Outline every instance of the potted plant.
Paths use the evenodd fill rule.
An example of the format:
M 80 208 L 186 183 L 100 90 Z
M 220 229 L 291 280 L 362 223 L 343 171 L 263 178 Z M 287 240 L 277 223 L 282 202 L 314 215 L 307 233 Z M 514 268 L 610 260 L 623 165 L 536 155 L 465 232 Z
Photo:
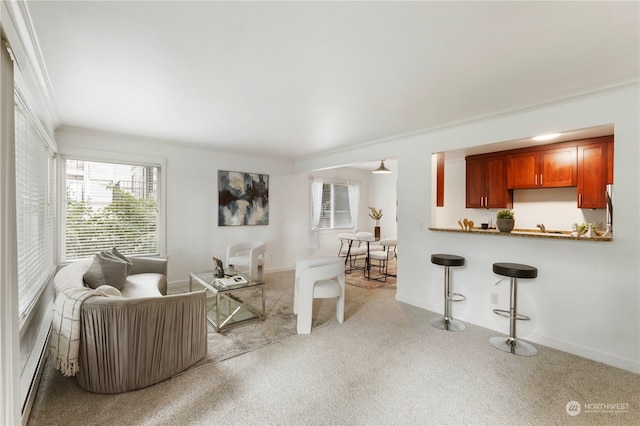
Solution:
M 501 232 L 511 232 L 514 227 L 514 214 L 512 210 L 504 209 L 506 210 L 501 210 L 497 212 L 496 217 L 497 218 L 496 223 L 497 228 Z
M 578 236 L 589 238 L 600 235 L 598 233 L 598 231 L 597 226 L 593 223 L 581 223 L 578 227 L 577 232 L 578 230 Z
M 380 238 L 380 220 L 383 215 L 382 210 L 383 209 L 376 209 L 375 207 L 369 206 L 370 213 L 369 214 L 370 217 L 375 220 L 375 224 L 374 233 L 375 238 L 378 239 Z

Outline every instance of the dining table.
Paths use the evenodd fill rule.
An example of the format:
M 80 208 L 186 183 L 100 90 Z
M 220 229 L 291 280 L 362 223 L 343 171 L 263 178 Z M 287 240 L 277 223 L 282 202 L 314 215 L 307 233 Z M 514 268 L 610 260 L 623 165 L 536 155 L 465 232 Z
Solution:
M 342 237 L 348 241 L 348 246 L 347 253 L 345 259 L 345 267 L 349 260 L 354 242 L 362 243 L 366 243 L 366 253 L 364 271 L 365 278 L 370 279 L 370 253 L 371 243 L 377 241 L 373 233 L 365 232 L 359 232 L 361 233 L 352 234 Z

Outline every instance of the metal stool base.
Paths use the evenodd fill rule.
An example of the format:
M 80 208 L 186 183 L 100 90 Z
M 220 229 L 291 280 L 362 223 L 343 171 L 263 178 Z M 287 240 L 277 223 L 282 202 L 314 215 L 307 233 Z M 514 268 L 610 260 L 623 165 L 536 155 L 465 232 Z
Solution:
M 453 319 L 446 320 L 443 316 L 442 318 L 435 318 L 430 321 L 431 325 L 436 328 L 443 330 L 450 331 L 462 331 L 466 329 L 465 325 L 461 321 Z
M 508 337 L 502 336 L 489 338 L 489 341 L 494 347 L 505 352 L 506 352 L 522 356 L 532 356 L 537 354 L 537 349 L 528 343 L 517 339 L 512 339 Z

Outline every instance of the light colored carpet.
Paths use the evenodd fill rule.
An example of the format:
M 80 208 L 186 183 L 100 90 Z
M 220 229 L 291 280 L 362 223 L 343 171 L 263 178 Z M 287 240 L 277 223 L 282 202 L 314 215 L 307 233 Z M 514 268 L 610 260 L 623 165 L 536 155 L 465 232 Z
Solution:
M 263 347 L 293 336 L 297 334 L 296 325 L 297 327 L 296 317 L 293 313 L 293 292 L 289 287 L 288 282 L 289 274 L 276 273 L 265 276 L 265 321 L 259 321 L 249 322 L 227 329 L 220 333 L 215 332 L 212 326 L 208 324 L 208 352 L 204 359 L 195 364 L 182 374 L 210 363 L 219 362 Z M 250 289 L 236 294 L 244 301 L 257 308 L 262 304 L 260 292 Z M 327 324 L 327 320 L 321 320 L 316 317 L 312 322 L 312 328 L 318 328 Z M 180 292 L 187 289 L 173 289 L 170 293 Z
M 331 298 L 314 301 L 314 317 L 328 321 L 326 326 L 315 329 L 308 335 L 296 335 L 256 350 L 181 375 L 145 389 L 118 395 L 97 395 L 83 391 L 48 365 L 38 392 L 29 425 L 233 425 L 300 425 L 372 425 L 442 424 L 505 425 L 637 424 L 640 413 L 640 377 L 636 374 L 537 345 L 538 353 L 535 357 L 520 357 L 495 350 L 488 341 L 496 332 L 468 324 L 464 332 L 446 332 L 430 326 L 429 320 L 438 314 L 397 302 L 394 287 L 369 290 L 347 285 L 344 324 L 335 321 L 335 303 Z M 571 400 L 580 403 L 582 410 L 575 418 L 567 414 L 566 407 Z M 282 273 L 283 285 L 292 286 L 293 273 Z M 619 404 L 618 413 L 598 404 Z
M 395 287 L 397 280 L 397 278 L 393 276 L 387 276 L 386 282 L 384 280 L 384 276 L 377 266 L 373 266 L 370 271 L 370 277 L 373 279 L 367 279 L 363 270 L 354 269 L 349 273 L 345 274 L 345 282 L 350 285 L 366 289 L 374 289 L 382 287 Z M 389 262 L 389 266 L 387 272 L 391 275 L 395 275 L 397 270 L 397 263 L 395 259 L 393 259 Z M 362 262 L 358 262 L 358 267 L 363 267 Z

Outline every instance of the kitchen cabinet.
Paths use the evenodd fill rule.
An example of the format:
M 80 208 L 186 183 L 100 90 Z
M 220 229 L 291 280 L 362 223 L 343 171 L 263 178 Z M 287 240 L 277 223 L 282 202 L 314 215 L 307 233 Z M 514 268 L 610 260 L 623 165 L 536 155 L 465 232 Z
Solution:
M 521 150 L 508 156 L 507 179 L 507 189 L 547 188 L 576 186 L 577 175 L 576 166 L 576 146 L 565 146 L 550 148 L 546 146 Z
M 436 207 L 444 207 L 444 179 L 445 157 L 445 152 L 441 152 L 436 154 Z
M 577 187 L 578 208 L 606 208 L 605 188 L 607 184 L 613 184 L 613 165 L 614 135 L 580 140 L 474 155 L 466 157 L 466 208 L 512 208 L 513 189 L 569 187 Z
M 606 208 L 606 198 L 605 193 L 607 183 L 613 183 L 613 158 L 609 162 L 609 156 L 613 156 L 613 137 L 591 139 L 590 141 L 595 141 L 600 140 L 600 142 L 578 145 L 577 150 L 578 171 L 577 176 L 577 184 L 578 208 Z
M 612 139 L 607 142 L 607 184 L 613 184 L 613 173 L 614 167 L 613 169 L 614 155 L 614 148 L 613 137 L 610 138 Z
M 471 156 L 466 158 L 466 208 L 512 208 L 512 197 L 511 192 L 507 190 L 506 182 L 507 176 L 507 158 L 503 156 L 493 156 L 480 155 L 476 156 Z

